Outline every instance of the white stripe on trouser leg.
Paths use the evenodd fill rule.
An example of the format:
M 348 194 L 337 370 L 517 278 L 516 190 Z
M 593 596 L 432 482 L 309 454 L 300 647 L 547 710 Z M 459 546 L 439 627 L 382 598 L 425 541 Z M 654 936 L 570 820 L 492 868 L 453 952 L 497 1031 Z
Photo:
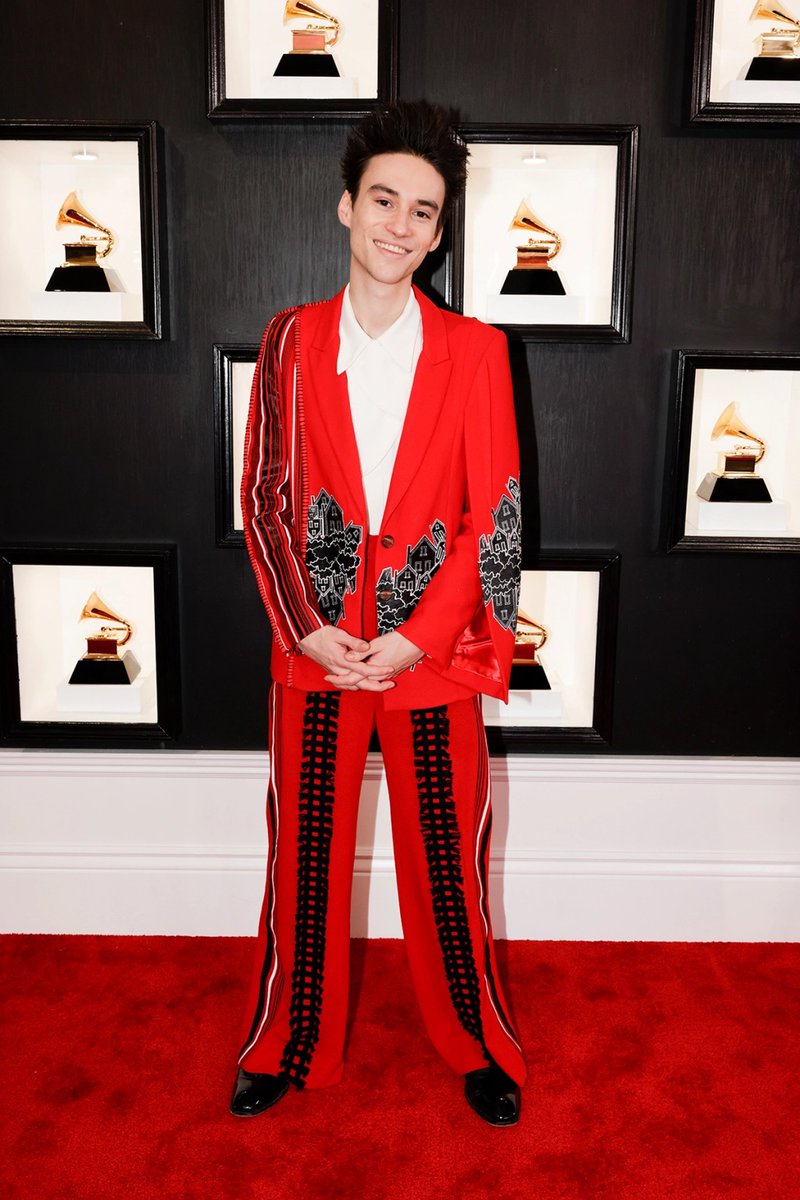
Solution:
M 480 868 L 480 848 L 483 835 L 491 808 L 491 779 L 489 767 L 487 762 L 486 767 L 486 792 L 484 804 L 478 824 L 477 833 L 475 841 L 475 868 L 479 891 L 479 908 L 486 936 L 486 945 L 489 945 L 490 931 L 486 892 L 484 888 L 482 872 Z M 484 974 L 484 981 L 488 997 L 500 1025 L 521 1055 L 522 1050 L 513 1033 L 496 1004 L 490 979 L 485 969 Z
M 255 1033 L 242 1052 L 239 1059 L 240 1063 L 257 1042 L 271 1015 L 271 1003 L 273 986 L 278 972 L 278 956 L 277 937 L 274 923 L 275 901 L 275 874 L 277 859 L 279 824 L 279 811 L 275 775 L 277 758 L 276 751 L 276 727 L 275 714 L 277 690 L 273 682 L 270 695 L 269 732 L 270 769 L 268 787 L 274 798 L 275 827 L 272 847 L 267 846 L 267 861 L 270 862 L 270 850 L 272 850 L 271 863 L 269 870 L 269 926 L 272 936 L 273 962 L 267 986 L 263 1017 Z M 269 825 L 267 829 L 269 839 Z

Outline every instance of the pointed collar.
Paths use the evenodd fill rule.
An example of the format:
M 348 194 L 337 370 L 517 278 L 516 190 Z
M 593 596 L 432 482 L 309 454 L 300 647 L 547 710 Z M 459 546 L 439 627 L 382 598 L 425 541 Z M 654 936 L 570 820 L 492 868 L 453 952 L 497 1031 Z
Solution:
M 349 370 L 363 352 L 370 346 L 379 345 L 400 368 L 410 373 L 414 367 L 418 342 L 422 335 L 422 325 L 419 305 L 413 290 L 410 290 L 407 302 L 398 318 L 377 338 L 371 338 L 358 323 L 350 299 L 350 284 L 344 289 L 339 328 L 340 341 L 337 362 L 337 373 L 342 374 Z
M 307 330 L 308 343 L 320 350 L 334 353 L 334 366 L 338 351 L 339 325 L 344 293 L 344 289 L 328 300 L 303 305 L 300 324 Z M 412 291 L 419 305 L 423 331 L 423 349 L 421 358 L 434 363 L 450 358 L 444 313 L 414 285 Z

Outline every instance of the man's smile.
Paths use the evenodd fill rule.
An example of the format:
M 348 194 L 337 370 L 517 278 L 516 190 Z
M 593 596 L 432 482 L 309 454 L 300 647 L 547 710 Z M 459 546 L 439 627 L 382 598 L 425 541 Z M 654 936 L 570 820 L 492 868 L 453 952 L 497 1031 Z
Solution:
M 395 244 L 381 241 L 375 239 L 374 244 L 379 248 L 398 255 L 404 255 L 410 253 L 409 248 L 405 248 Z

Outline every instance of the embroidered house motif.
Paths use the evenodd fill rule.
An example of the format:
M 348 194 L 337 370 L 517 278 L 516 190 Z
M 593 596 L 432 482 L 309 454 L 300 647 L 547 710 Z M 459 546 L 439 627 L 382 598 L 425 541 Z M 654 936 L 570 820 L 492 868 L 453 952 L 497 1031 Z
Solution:
M 363 528 L 350 522 L 345 527 L 343 511 L 335 498 L 322 489 L 311 501 L 308 512 L 306 561 L 323 615 L 332 624 L 337 624 L 344 612 L 344 596 L 355 591 L 357 569 L 361 561 L 356 551 L 362 539 Z
M 395 629 L 408 618 L 418 602 L 425 588 L 444 560 L 445 554 L 446 532 L 444 524 L 438 518 L 430 527 L 431 536 L 425 535 L 413 547 L 407 546 L 406 565 L 394 572 L 389 566 L 383 570 L 376 584 L 376 598 L 379 634 L 383 635 Z
M 490 535 L 482 534 L 479 539 L 479 567 L 483 592 L 484 604 L 488 607 L 491 601 L 494 616 L 501 626 L 508 630 L 515 630 L 517 621 L 519 602 L 521 558 L 521 510 L 519 481 L 510 476 L 506 488 L 493 512 L 494 529 Z

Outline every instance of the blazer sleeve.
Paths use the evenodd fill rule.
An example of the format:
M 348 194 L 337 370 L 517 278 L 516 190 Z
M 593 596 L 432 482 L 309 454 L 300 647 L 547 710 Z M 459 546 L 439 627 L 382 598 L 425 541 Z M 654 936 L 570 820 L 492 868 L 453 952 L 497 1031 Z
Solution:
M 296 363 L 298 308 L 274 316 L 264 332 L 254 375 L 246 430 L 241 496 L 245 539 L 258 586 L 277 642 L 286 653 L 296 653 L 298 644 L 308 633 L 329 623 L 321 614 L 304 557 L 296 513 L 302 502 L 301 496 L 303 432 L 297 406 L 297 367 Z
M 457 642 L 482 610 L 487 610 L 480 623 L 488 622 L 489 632 L 502 661 L 501 674 L 507 677 L 512 657 L 519 591 L 520 545 L 519 514 L 519 456 L 512 386 L 505 336 L 493 330 L 491 341 L 476 370 L 465 409 L 464 442 L 468 496 L 458 532 L 442 564 L 426 588 L 416 608 L 399 631 L 427 654 L 441 671 L 450 667 Z M 496 511 L 504 498 L 509 499 L 509 485 L 516 505 L 516 529 L 509 531 L 508 550 L 503 556 L 506 603 L 503 612 L 504 625 L 496 619 L 501 605 L 494 606 L 494 582 L 486 575 L 491 566 L 487 552 L 496 526 Z M 513 624 L 508 614 L 513 607 Z

